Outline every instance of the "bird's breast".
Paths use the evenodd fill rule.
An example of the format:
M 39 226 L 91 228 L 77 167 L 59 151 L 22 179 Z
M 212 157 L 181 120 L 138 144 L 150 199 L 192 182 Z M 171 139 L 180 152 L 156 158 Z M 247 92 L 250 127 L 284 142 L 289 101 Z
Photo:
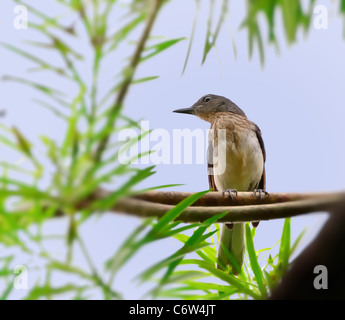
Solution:
M 223 130 L 223 134 L 216 134 L 213 143 L 213 166 L 215 183 L 218 190 L 232 189 L 236 189 L 239 191 L 250 191 L 256 189 L 261 179 L 263 173 L 264 163 L 263 154 L 255 132 L 249 128 L 240 127 L 239 129 Z

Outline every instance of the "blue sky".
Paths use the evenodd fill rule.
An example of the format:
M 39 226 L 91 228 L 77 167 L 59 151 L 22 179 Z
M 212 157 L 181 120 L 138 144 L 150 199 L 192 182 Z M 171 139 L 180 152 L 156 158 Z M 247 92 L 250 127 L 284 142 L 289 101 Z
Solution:
M 188 40 L 181 42 L 171 49 L 142 65 L 138 71 L 137 78 L 160 75 L 159 79 L 132 87 L 126 100 L 125 113 L 132 118 L 148 120 L 152 129 L 163 128 L 170 132 L 174 129 L 209 129 L 209 124 L 195 117 L 172 114 L 173 109 L 191 106 L 200 96 L 209 93 L 223 95 L 231 99 L 243 109 L 250 120 L 258 124 L 262 131 L 267 153 L 266 171 L 267 175 L 267 191 L 274 192 L 336 191 L 344 188 L 345 174 L 345 150 L 344 146 L 345 126 L 344 86 L 345 82 L 345 44 L 343 34 L 343 22 L 338 13 L 338 4 L 330 1 L 318 1 L 328 9 L 329 24 L 326 30 L 311 29 L 307 37 L 300 31 L 297 44 L 290 46 L 286 44 L 279 13 L 276 19 L 280 53 L 278 54 L 273 46 L 265 46 L 265 67 L 261 67 L 257 51 L 249 62 L 246 30 L 238 29 L 245 15 L 245 1 L 231 1 L 229 17 L 217 43 L 217 49 L 211 52 L 205 64 L 201 66 L 201 62 L 208 11 L 208 1 L 202 1 L 194 44 L 185 74 L 180 76 L 187 50 Z M 64 129 L 62 122 L 30 101 L 36 95 L 30 89 L 13 83 L 0 82 L 0 93 L 2 100 L 0 109 L 7 108 L 7 117 L 0 121 L 8 125 L 15 125 L 37 143 L 39 134 L 46 134 L 59 139 Z M 98 219 L 92 219 L 82 227 L 82 233 L 92 256 L 99 264 L 112 254 L 129 232 L 140 223 L 139 219 L 110 214 Z M 131 299 L 140 298 L 148 287 L 138 286 L 131 280 L 140 271 L 168 255 L 179 247 L 179 243 L 172 239 L 157 243 L 141 251 L 121 272 L 116 280 L 118 289 Z M 197 191 L 208 189 L 208 184 L 205 166 L 200 164 L 186 165 L 158 165 L 156 174 L 145 182 L 142 187 L 179 183 L 185 184 L 174 190 Z M 195 6 L 194 1 L 174 0 L 164 8 L 154 28 L 153 35 L 169 38 L 189 37 Z M 13 28 L 14 4 L 10 1 L 2 1 L 0 8 L 0 41 L 23 46 L 23 39 L 37 39 L 37 34 L 32 30 L 17 30 Z M 70 88 L 67 84 L 44 73 L 31 75 L 25 71 L 31 66 L 27 61 L 1 48 L 1 75 L 8 74 L 24 77 L 28 76 L 40 81 L 58 83 L 61 89 L 69 92 Z M 260 223 L 255 240 L 255 248 L 271 247 L 280 237 L 283 221 L 270 221 Z M 306 245 L 325 221 L 325 214 L 313 214 L 292 219 L 292 232 L 294 238 L 307 226 Z M 105 88 L 125 62 L 124 58 L 134 46 L 127 44 L 101 70 L 101 81 Z M 35 268 L 39 263 L 17 255 L 18 264 L 29 264 L 33 274 L 30 281 L 42 277 L 43 271 Z M 61 219 L 49 222 L 46 226 L 46 232 L 56 232 L 66 227 L 68 221 Z M 59 257 L 63 257 L 63 244 L 53 240 L 47 247 Z M 55 12 L 54 1 L 45 1 L 40 9 Z M 1 156 L 10 161 L 18 161 L 12 153 L 7 152 Z M 77 251 L 76 262 L 80 266 L 86 264 Z M 231 34 L 236 45 L 237 57 L 234 56 Z M 87 56 L 89 51 L 84 43 L 80 48 Z M 47 60 L 56 58 L 47 52 L 44 56 Z M 266 41 L 267 30 L 263 26 L 263 36 Z M 60 275 L 57 281 L 65 279 Z M 116 30 L 116 19 L 113 26 Z

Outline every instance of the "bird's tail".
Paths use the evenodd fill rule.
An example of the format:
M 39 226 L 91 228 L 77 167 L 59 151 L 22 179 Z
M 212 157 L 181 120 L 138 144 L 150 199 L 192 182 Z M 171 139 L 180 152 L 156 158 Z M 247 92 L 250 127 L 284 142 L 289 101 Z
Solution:
M 244 243 L 244 223 L 238 223 L 233 225 L 233 228 L 229 228 L 225 223 L 222 227 L 218 252 L 218 258 L 221 264 L 225 266 L 228 265 L 232 265 L 226 253 L 222 248 L 221 243 L 227 248 L 240 267 L 242 266 L 244 255 L 245 248 Z M 234 274 L 238 273 L 236 269 L 232 268 Z

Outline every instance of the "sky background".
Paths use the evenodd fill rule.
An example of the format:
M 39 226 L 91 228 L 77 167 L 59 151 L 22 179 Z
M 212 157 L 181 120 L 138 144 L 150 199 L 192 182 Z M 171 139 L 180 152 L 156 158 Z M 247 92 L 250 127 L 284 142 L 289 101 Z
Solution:
M 160 75 L 159 79 L 132 87 L 126 100 L 125 113 L 132 118 L 149 120 L 150 129 L 163 128 L 172 133 L 173 129 L 209 129 L 209 124 L 195 117 L 171 113 L 174 109 L 188 107 L 203 95 L 210 93 L 226 96 L 240 106 L 251 120 L 261 128 L 267 154 L 266 171 L 268 192 L 290 192 L 335 191 L 344 189 L 345 173 L 345 150 L 344 146 L 345 128 L 344 88 L 345 80 L 345 43 L 343 35 L 344 23 L 338 12 L 338 1 L 317 1 L 328 9 L 328 30 L 318 30 L 312 27 L 308 36 L 299 32 L 297 44 L 288 47 L 281 25 L 281 14 L 276 18 L 279 55 L 273 46 L 265 46 L 265 66 L 261 66 L 256 47 L 252 60 L 248 56 L 247 32 L 239 29 L 245 15 L 245 1 L 231 1 L 230 14 L 217 42 L 217 49 L 211 52 L 205 64 L 201 66 L 201 62 L 208 12 L 208 1 L 202 1 L 198 24 L 189 63 L 183 77 L 181 74 L 188 45 L 188 40 L 182 42 L 141 66 L 135 78 Z M 53 115 L 34 104 L 31 99 L 37 95 L 31 89 L 15 83 L 0 82 L 1 110 L 6 108 L 7 114 L 0 122 L 10 126 L 15 125 L 39 147 L 38 137 L 43 134 L 60 139 L 64 131 L 63 123 Z M 102 262 L 112 254 L 125 238 L 140 222 L 137 218 L 111 214 L 107 214 L 100 218 L 92 218 L 82 227 L 81 231 L 91 255 L 102 271 Z M 154 244 L 140 251 L 116 277 L 116 288 L 128 299 L 140 298 L 148 289 L 147 285 L 139 286 L 132 280 L 141 270 L 166 257 L 180 247 L 178 240 L 168 239 Z M 180 191 L 199 191 L 209 189 L 205 164 L 182 165 L 170 164 L 157 166 L 157 173 L 139 187 L 147 187 L 165 184 L 185 184 L 173 190 Z M 195 6 L 195 1 L 173 0 L 162 11 L 155 25 L 152 35 L 170 38 L 188 37 L 191 31 Z M 69 85 L 47 73 L 28 73 L 31 63 L 0 47 L 0 73 L 26 77 L 45 83 L 57 84 L 62 91 L 70 92 Z M 34 30 L 17 30 L 13 27 L 14 5 L 11 1 L 0 1 L 0 41 L 23 46 L 23 40 L 41 40 Z M 292 218 L 292 232 L 293 240 L 307 226 L 308 231 L 301 249 L 313 238 L 326 219 L 326 215 L 321 213 Z M 282 230 L 283 220 L 260 222 L 255 239 L 255 249 L 270 247 L 278 241 Z M 101 69 L 101 84 L 106 89 L 110 82 L 126 62 L 125 58 L 135 48 L 129 43 L 122 47 Z M 45 275 L 38 260 L 17 254 L 16 262 L 29 266 L 29 286 Z M 66 219 L 55 219 L 45 225 L 47 233 L 65 230 L 67 223 Z M 38 3 L 41 10 L 53 15 L 64 10 L 51 0 Z M 46 245 L 57 257 L 64 258 L 64 244 L 57 240 Z M 20 161 L 17 156 L 4 149 L 0 153 L 1 160 Z M 77 49 L 91 59 L 91 50 L 81 41 Z M 45 60 L 55 61 L 56 57 L 48 51 L 38 51 Z M 85 262 L 77 250 L 75 258 L 77 265 L 84 266 Z M 112 28 L 116 30 L 119 22 L 115 13 Z M 234 56 L 231 33 L 232 32 L 238 56 Z M 267 31 L 263 25 L 262 34 L 267 44 Z M 15 292 L 13 298 L 20 297 L 26 292 Z M 57 282 L 65 280 L 62 274 L 55 278 Z M 134 33 L 130 40 L 135 40 L 139 33 Z M 88 68 L 84 68 L 84 75 L 88 77 Z

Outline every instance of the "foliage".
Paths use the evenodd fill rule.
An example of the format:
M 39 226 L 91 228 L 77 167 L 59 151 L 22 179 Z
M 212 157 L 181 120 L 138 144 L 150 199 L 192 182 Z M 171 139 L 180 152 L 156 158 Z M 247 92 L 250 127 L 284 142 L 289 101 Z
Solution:
M 201 224 L 182 225 L 174 220 L 203 193 L 199 193 L 185 200 L 159 220 L 145 220 L 128 238 L 114 255 L 106 263 L 106 272 L 100 274 L 86 248 L 80 233 L 80 227 L 92 214 L 105 212 L 121 198 L 138 192 L 137 185 L 154 174 L 154 167 L 141 168 L 119 162 L 119 153 L 125 147 L 116 141 L 116 136 L 122 128 L 137 128 L 137 122 L 124 115 L 124 100 L 130 86 L 158 78 L 152 75 L 139 79 L 135 78 L 136 69 L 142 64 L 183 41 L 184 37 L 159 41 L 149 38 L 152 25 L 161 8 L 170 1 L 154 0 L 132 0 L 126 7 L 113 0 L 102 1 L 66 0 L 54 0 L 66 10 L 69 23 L 62 17 L 48 15 L 27 1 L 13 0 L 17 3 L 25 5 L 34 19 L 28 26 L 46 40 L 41 42 L 31 41 L 29 45 L 42 49 L 42 55 L 34 55 L 28 49 L 1 42 L 2 47 L 27 60 L 33 65 L 31 72 L 53 75 L 71 84 L 71 92 L 64 92 L 47 81 L 37 82 L 28 77 L 5 75 L 2 79 L 28 86 L 41 97 L 34 100 L 38 105 L 49 110 L 62 121 L 65 129 L 61 139 L 53 134 L 39 136 L 45 151 L 44 157 L 20 128 L 0 125 L 0 142 L 3 148 L 16 153 L 26 161 L 24 166 L 5 160 L 0 162 L 2 173 L 0 177 L 0 239 L 2 254 L 0 261 L 0 283 L 5 284 L 0 290 L 0 299 L 8 299 L 13 289 L 13 266 L 17 252 L 40 257 L 45 263 L 46 275 L 29 290 L 26 299 L 51 299 L 57 296 L 68 294 L 75 299 L 91 298 L 95 289 L 99 290 L 105 299 L 121 299 L 122 295 L 114 289 L 114 278 L 119 269 L 142 247 L 154 241 L 173 236 L 184 243 L 180 250 L 139 275 L 142 281 L 149 281 L 158 271 L 165 270 L 151 294 L 155 296 L 206 299 L 223 299 L 233 297 L 261 299 L 266 297 L 287 267 L 291 252 L 290 243 L 290 221 L 286 220 L 278 256 L 269 257 L 265 266 L 261 268 L 256 259 L 261 253 L 254 250 L 253 231 L 246 227 L 248 262 L 237 278 L 228 270 L 215 269 L 216 251 L 212 238 L 218 231 L 217 224 L 214 230 L 210 230 L 220 216 L 215 217 Z M 263 62 L 263 45 L 257 16 L 263 12 L 269 27 L 269 41 L 276 41 L 274 17 L 279 8 L 283 9 L 284 26 L 288 42 L 294 42 L 299 28 L 307 30 L 310 24 L 311 9 L 304 13 L 298 0 L 271 0 L 267 1 L 247 1 L 248 13 L 242 26 L 248 30 L 250 55 L 256 42 Z M 135 41 L 136 46 L 128 64 L 119 64 L 117 81 L 111 84 L 105 94 L 101 95 L 99 85 L 101 66 L 108 57 L 112 55 L 138 31 L 142 31 L 141 37 Z M 67 215 L 68 223 L 67 230 L 62 230 L 58 238 L 66 241 L 67 253 L 65 259 L 59 260 L 43 246 L 49 238 L 42 232 L 46 222 L 62 213 Z M 215 9 L 216 2 L 211 0 L 204 49 L 201 61 L 205 62 L 210 51 L 214 48 L 228 13 L 229 0 L 223 0 L 221 11 L 214 26 Z M 57 287 L 54 283 L 55 273 L 64 273 L 78 277 L 78 281 Z M 105 185 L 117 186 L 106 199 L 94 200 L 92 194 Z M 88 271 L 74 265 L 73 254 L 78 247 L 88 264 Z M 197 22 L 200 0 L 196 0 L 196 13 L 183 71 L 189 59 Z M 88 63 L 84 52 L 79 52 L 77 43 L 81 39 L 88 43 L 93 57 L 92 64 Z M 110 28 L 112 15 L 116 10 L 122 12 L 122 25 L 113 33 Z M 58 54 L 62 64 L 44 59 L 44 53 L 50 51 Z M 190 265 L 198 271 L 180 270 L 181 266 Z M 196 253 L 201 259 L 186 259 L 186 255 Z M 91 77 L 85 78 L 83 69 L 90 71 Z M 184 234 L 191 229 L 195 230 L 191 236 Z M 209 283 L 195 280 L 209 278 Z M 134 157 L 143 157 L 146 153 L 140 153 Z M 310 0 L 310 9 L 316 1 Z M 342 13 L 345 6 L 342 0 Z M 196 290 L 200 293 L 189 293 Z
M 217 249 L 212 235 L 219 235 L 219 226 L 215 223 L 215 230 L 211 231 L 211 226 L 218 217 L 215 217 L 199 226 L 194 231 L 191 237 L 181 233 L 174 236 L 184 244 L 180 250 L 147 270 L 139 276 L 142 281 L 153 279 L 153 275 L 162 270 L 164 275 L 159 278 L 157 286 L 149 293 L 154 297 L 175 298 L 191 300 L 200 299 L 214 300 L 233 299 L 264 299 L 268 297 L 271 291 L 279 282 L 289 265 L 289 258 L 293 253 L 302 237 L 303 233 L 298 237 L 292 246 L 290 246 L 290 219 L 285 219 L 282 236 L 279 242 L 280 246 L 278 253 L 272 256 L 273 247 L 255 251 L 253 240 L 256 228 L 251 229 L 248 222 L 246 226 L 246 257 L 244 266 L 237 271 L 238 276 L 234 275 L 230 267 L 216 268 L 220 263 L 217 257 Z M 186 249 L 192 246 L 200 246 L 193 249 L 199 258 L 185 258 Z M 266 264 L 260 266 L 259 262 L 266 256 Z M 229 251 L 226 251 L 230 259 L 234 261 Z
M 102 63 L 120 47 L 136 29 L 143 26 L 154 10 L 158 12 L 160 6 L 156 7 L 148 0 L 143 7 L 141 2 L 135 1 L 123 10 L 123 26 L 111 34 L 109 25 L 117 5 L 116 1 L 78 1 L 56 0 L 67 11 L 66 15 L 73 24 L 67 26 L 62 18 L 52 17 L 27 3 L 20 1 L 15 2 L 24 5 L 35 18 L 29 21 L 29 28 L 37 31 L 47 41 L 28 43 L 44 50 L 52 50 L 59 55 L 64 64 L 58 66 L 55 61 L 46 61 L 43 55 L 35 55 L 26 50 L 7 43 L 0 43 L 3 47 L 33 63 L 35 72 L 49 72 L 71 84 L 71 92 L 63 92 L 53 85 L 15 76 L 4 76 L 3 80 L 10 80 L 30 87 L 47 98 L 34 100 L 41 106 L 51 111 L 63 121 L 66 129 L 61 140 L 53 135 L 39 137 L 44 147 L 46 158 L 37 155 L 37 149 L 19 128 L 1 126 L 1 143 L 16 152 L 26 161 L 25 166 L 2 162 L 3 173 L 0 179 L 1 186 L 0 201 L 0 241 L 4 246 L 11 247 L 17 246 L 26 253 L 37 254 L 46 261 L 47 277 L 43 284 L 37 284 L 28 294 L 28 299 L 45 298 L 68 292 L 74 293 L 74 297 L 80 297 L 91 288 L 97 287 L 102 291 L 105 298 L 121 298 L 120 294 L 114 291 L 99 274 L 90 258 L 79 232 L 80 226 L 91 214 L 104 212 L 111 207 L 122 197 L 131 195 L 134 191 L 135 186 L 154 173 L 154 166 L 141 168 L 119 162 L 119 152 L 125 152 L 131 145 L 114 142 L 117 133 L 124 128 L 137 128 L 137 123 L 122 113 L 124 94 L 130 85 L 155 78 L 134 79 L 135 69 L 141 64 L 184 39 L 176 39 L 160 42 L 154 41 L 150 46 L 146 46 L 148 34 L 137 41 L 138 46 L 130 65 L 121 66 L 118 82 L 111 85 L 108 92 L 101 96 L 99 85 L 99 73 Z M 42 232 L 44 223 L 60 213 L 66 214 L 69 221 L 65 238 L 68 250 L 65 261 L 57 261 L 52 254 L 44 250 L 42 244 L 46 239 Z M 88 282 L 82 286 L 69 284 L 61 288 L 52 287 L 51 279 L 56 271 L 77 275 Z M 83 200 L 90 198 L 95 191 L 106 184 L 116 185 L 116 190 L 104 199 L 91 201 L 81 207 Z M 83 36 L 83 30 L 93 55 L 92 65 L 88 64 L 83 52 L 78 52 L 78 39 Z M 89 266 L 89 272 L 73 265 L 73 252 L 76 246 L 82 251 Z M 83 74 L 83 68 L 90 68 L 92 75 L 90 81 Z M 9 260 L 5 260 L 4 270 L 9 270 Z M 136 158 L 142 157 L 146 153 L 139 153 Z M 10 294 L 6 291 L 2 294 L 6 297 Z M 135 140 L 141 139 L 145 132 Z M 7 271 L 5 276 L 12 276 Z

